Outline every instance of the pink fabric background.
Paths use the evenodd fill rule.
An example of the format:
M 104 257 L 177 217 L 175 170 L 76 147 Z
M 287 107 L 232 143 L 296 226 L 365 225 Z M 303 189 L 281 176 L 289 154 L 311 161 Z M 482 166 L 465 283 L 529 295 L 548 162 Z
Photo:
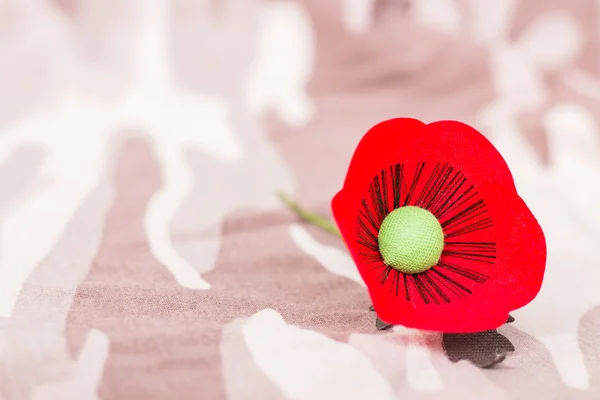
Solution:
M 416 398 L 431 399 L 596 399 L 600 397 L 600 275 L 595 251 L 600 237 L 600 147 L 599 4 L 591 0 L 514 1 L 508 0 L 421 0 L 417 1 L 349 0 L 0 0 L 0 399 L 307 399 Z M 426 121 L 456 119 L 475 125 L 497 145 L 514 172 L 518 189 L 544 228 L 548 242 L 548 271 L 543 290 L 533 304 L 515 312 L 516 322 L 500 329 L 518 348 L 498 369 L 480 370 L 466 363 L 452 364 L 443 356 L 439 334 L 404 330 L 376 331 L 367 293 L 340 241 L 300 222 L 277 201 L 275 191 L 283 189 L 309 208 L 328 216 L 330 198 L 341 186 L 352 151 L 365 130 L 383 119 L 407 115 Z

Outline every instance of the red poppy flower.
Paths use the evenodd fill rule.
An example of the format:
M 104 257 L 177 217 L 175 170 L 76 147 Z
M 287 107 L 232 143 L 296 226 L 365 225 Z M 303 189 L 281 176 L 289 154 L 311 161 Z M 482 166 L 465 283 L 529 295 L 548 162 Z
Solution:
M 355 151 L 342 189 L 332 200 L 333 214 L 351 254 L 367 287 L 377 314 L 383 321 L 420 329 L 457 333 L 475 332 L 496 328 L 506 322 L 509 312 L 525 305 L 534 299 L 540 289 L 545 268 L 546 248 L 544 235 L 537 221 L 518 194 L 508 167 L 501 155 L 483 135 L 467 125 L 452 120 L 425 124 L 415 119 L 399 118 L 381 122 L 366 133 Z

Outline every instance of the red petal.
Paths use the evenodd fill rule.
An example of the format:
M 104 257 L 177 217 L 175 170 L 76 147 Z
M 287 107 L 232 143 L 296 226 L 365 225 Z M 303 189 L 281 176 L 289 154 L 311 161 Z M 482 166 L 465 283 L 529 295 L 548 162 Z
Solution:
M 418 120 L 406 118 L 398 118 L 385 121 L 371 128 L 360 142 L 353 156 L 344 185 L 344 190 L 363 193 L 375 175 L 391 164 L 411 161 L 449 163 L 463 172 L 470 182 L 476 185 L 483 183 L 492 182 L 514 188 L 514 181 L 507 164 L 495 147 L 480 133 L 473 128 L 463 123 L 455 121 L 440 121 L 426 125 Z
M 546 258 L 546 246 L 545 237 L 538 222 L 523 200 L 519 196 L 501 188 L 497 187 L 492 189 L 487 188 L 486 199 L 489 211 L 495 217 L 494 224 L 498 237 L 498 252 L 497 256 L 498 264 L 501 268 L 497 278 L 498 284 L 503 286 L 502 290 L 505 294 L 505 302 L 511 311 L 524 306 L 534 299 L 541 287 L 545 270 Z

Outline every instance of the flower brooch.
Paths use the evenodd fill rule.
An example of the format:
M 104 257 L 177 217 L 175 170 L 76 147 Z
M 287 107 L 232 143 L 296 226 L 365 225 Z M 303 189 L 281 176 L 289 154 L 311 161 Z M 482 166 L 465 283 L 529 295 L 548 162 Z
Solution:
M 546 247 L 543 232 L 535 218 L 518 194 L 508 166 L 496 148 L 480 133 L 468 125 L 454 121 L 441 121 L 428 124 L 409 118 L 396 118 L 379 123 L 366 133 L 355 150 L 342 188 L 332 200 L 333 215 L 342 237 L 367 287 L 377 318 L 378 329 L 383 329 L 396 324 L 418 329 L 443 332 L 445 346 L 462 347 L 480 337 L 490 350 L 489 357 L 475 360 L 467 355 L 456 359 L 467 358 L 484 368 L 502 360 L 506 352 L 514 349 L 508 340 L 494 330 L 512 319 L 509 313 L 528 304 L 539 293 L 545 269 Z M 303 210 L 291 201 L 286 201 L 300 216 L 329 230 L 334 231 L 325 221 Z M 452 349 L 445 349 L 452 360 Z M 477 349 L 477 357 L 481 358 L 481 349 Z

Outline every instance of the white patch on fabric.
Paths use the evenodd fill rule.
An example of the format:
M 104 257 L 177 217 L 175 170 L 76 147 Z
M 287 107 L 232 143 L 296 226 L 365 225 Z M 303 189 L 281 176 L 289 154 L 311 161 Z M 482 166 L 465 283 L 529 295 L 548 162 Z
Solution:
M 372 26 L 373 22 L 374 7 L 377 0 L 343 0 L 342 5 L 342 20 L 347 30 L 352 33 L 358 34 L 366 32 Z
M 428 28 L 452 35 L 458 34 L 461 28 L 462 18 L 459 7 L 455 0 L 419 0 L 411 2 L 411 9 L 412 15 L 418 24 Z
M 145 222 L 151 252 L 169 270 L 180 285 L 193 289 L 207 289 L 211 287 L 188 262 L 174 249 L 170 234 L 169 225 L 177 211 L 191 191 L 192 181 L 190 167 L 183 161 L 186 148 L 198 149 L 222 162 L 235 162 L 241 159 L 243 152 L 242 146 L 229 121 L 229 104 L 223 99 L 191 93 L 177 87 L 171 70 L 167 45 L 168 31 L 167 25 L 168 3 L 164 0 L 154 0 L 140 4 L 139 33 L 139 44 L 137 48 L 135 70 L 139 72 L 132 88 L 121 102 L 118 111 L 122 125 L 142 128 L 155 139 L 155 150 L 162 164 L 164 184 L 151 200 Z
M 390 383 L 380 375 L 367 358 L 352 346 L 345 343 L 341 343 L 319 333 L 287 324 L 277 312 L 271 309 L 265 309 L 251 316 L 243 328 L 245 340 L 256 364 L 280 389 L 282 393 L 296 400 L 367 399 L 390 400 L 396 398 Z
M 583 34 L 579 25 L 575 19 L 566 12 L 557 11 L 547 13 L 538 18 L 521 36 L 519 40 L 515 45 L 523 55 L 527 57 L 531 63 L 541 68 L 552 70 L 564 67 L 568 65 L 575 59 L 582 49 L 583 43 Z
M 364 287 L 366 286 L 360 275 L 354 262 L 347 251 L 331 246 L 322 244 L 315 240 L 309 232 L 302 226 L 298 224 L 291 224 L 288 230 L 293 240 L 297 247 L 317 261 L 324 268 L 331 273 L 337 275 L 347 278 Z
M 471 36 L 475 42 L 489 45 L 500 44 L 506 40 L 515 11 L 517 4 L 517 0 L 496 0 L 492 1 L 468 0 L 468 3 L 472 17 L 471 22 Z
M 189 196 L 193 184 L 191 171 L 185 162 L 181 149 L 171 146 L 168 142 L 158 144 L 155 148 L 162 165 L 164 183 L 161 189 L 151 198 L 145 220 L 145 225 L 150 249 L 158 261 L 167 267 L 181 286 L 192 289 L 210 289 L 210 284 L 200 277 L 194 269 L 174 248 L 171 240 L 169 227 L 170 223 L 184 201 Z
M 54 382 L 38 386 L 33 389 L 31 397 L 32 400 L 67 399 L 90 400 L 95 400 L 99 399 L 97 392 L 102 379 L 105 364 L 108 358 L 110 345 L 108 336 L 100 331 L 93 329 L 90 332 L 83 346 L 78 358 L 76 368 L 72 377 L 69 381 L 61 382 Z
M 583 390 L 589 388 L 589 375 L 584 362 L 576 335 L 574 334 L 558 335 L 538 336 L 538 340 L 542 342 L 551 355 L 557 369 L 565 383 L 575 388 Z
M 600 238 L 597 225 L 600 220 L 600 212 L 593 200 L 599 197 L 599 189 L 589 183 L 600 182 L 598 127 L 588 110 L 578 104 L 560 104 L 548 110 L 544 118 L 545 128 L 549 141 L 550 167 L 543 166 L 518 131 L 505 131 L 493 141 L 509 163 L 519 192 L 544 230 L 547 244 L 547 263 L 543 285 L 536 298 L 528 305 L 514 312 L 516 327 L 536 337 L 546 345 L 564 382 L 572 387 L 585 388 L 589 379 L 578 342 L 577 334 L 581 318 L 586 312 L 600 304 L 600 296 L 596 282 L 600 281 L 600 272 L 595 268 L 588 268 L 589 262 L 597 257 L 595 249 Z M 577 243 L 577 249 L 573 249 L 573 243 Z
M 257 368 L 251 356 L 244 340 L 242 327 L 246 323 L 247 319 L 237 319 L 223 327 L 221 337 L 219 348 L 222 362 L 221 368 L 223 375 L 224 387 L 228 400 L 246 400 L 249 396 L 259 399 L 270 399 L 281 398 L 281 394 L 276 386 Z
M 168 216 L 173 215 L 186 192 L 186 182 L 176 156 L 183 157 L 183 150 L 187 147 L 199 149 L 223 162 L 238 161 L 242 155 L 241 144 L 230 125 L 228 111 L 228 103 L 217 98 L 193 94 L 176 87 L 168 61 L 166 12 L 168 5 L 166 0 L 144 1 L 139 4 L 139 43 L 134 58 L 134 81 L 123 97 L 113 104 L 106 104 L 84 95 L 78 88 L 71 88 L 60 94 L 57 107 L 41 110 L 5 129 L 0 136 L 0 160 L 4 159 L 21 145 L 32 143 L 42 145 L 49 155 L 42 169 L 43 177 L 49 184 L 18 205 L 7 217 L 1 229 L 0 236 L 3 250 L 0 254 L 0 317 L 7 317 L 11 315 L 23 282 L 53 247 L 84 198 L 93 190 L 106 167 L 105 163 L 108 143 L 113 134 L 127 128 L 135 128 L 154 137 L 158 143 L 157 150 L 171 181 L 165 183 L 164 192 L 158 192 L 147 223 L 152 250 L 184 287 L 207 288 L 208 286 L 189 265 L 174 255 L 168 232 Z M 161 154 L 177 149 L 179 153 Z M 169 173 L 177 169 L 177 174 Z
M 259 16 L 258 46 L 255 60 L 252 64 L 244 92 L 245 102 L 249 110 L 256 115 L 260 115 L 271 109 L 288 125 L 295 127 L 304 125 L 312 119 L 314 112 L 314 106 L 306 91 L 306 87 L 313 73 L 316 41 L 311 21 L 306 11 L 299 2 L 291 0 L 263 3 Z
M 480 110 L 478 117 L 479 125 L 491 136 L 500 136 L 499 132 L 508 126 L 516 124 L 519 117 L 527 112 L 538 112 L 548 102 L 548 89 L 543 76 L 545 72 L 563 67 L 573 62 L 582 50 L 583 37 L 580 28 L 570 15 L 564 12 L 549 12 L 536 19 L 515 42 L 510 42 L 508 32 L 513 17 L 515 4 L 511 1 L 499 1 L 494 7 L 483 6 L 472 1 L 471 5 L 475 18 L 473 36 L 487 30 L 480 27 L 487 25 L 491 29 L 481 41 L 489 46 L 491 53 L 492 81 L 497 97 L 491 102 Z M 492 13 L 496 6 L 498 13 Z
M 425 335 L 416 333 L 409 336 L 409 342 L 406 351 L 406 366 L 407 380 L 409 385 L 416 390 L 422 392 L 438 392 L 442 390 L 444 385 L 438 372 L 432 364 L 431 359 L 431 352 L 425 341 Z
M 0 317 L 10 317 L 24 281 L 57 243 L 75 212 L 98 184 L 105 168 L 107 143 L 114 126 L 114 120 L 104 105 L 91 99 L 67 95 L 55 109 L 42 110 L 0 131 L 0 161 L 22 146 L 29 144 L 39 145 L 47 154 L 37 179 L 44 182 L 26 198 L 7 211 L 6 218 L 0 228 L 0 243 L 2 247 L 0 254 Z

